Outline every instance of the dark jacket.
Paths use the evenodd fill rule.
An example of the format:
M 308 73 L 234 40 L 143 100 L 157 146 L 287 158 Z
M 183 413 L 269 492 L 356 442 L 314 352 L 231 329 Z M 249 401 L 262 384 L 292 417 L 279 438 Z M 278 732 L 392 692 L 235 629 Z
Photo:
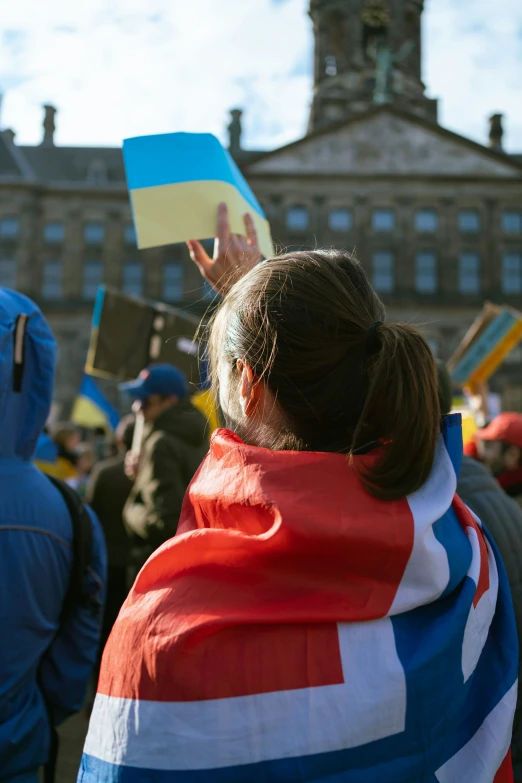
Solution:
M 509 497 L 513 498 L 522 509 L 522 466 L 516 469 L 505 473 L 498 476 L 497 479 L 500 485 Z
M 130 540 L 123 521 L 123 511 L 133 485 L 132 481 L 126 476 L 124 466 L 124 457 L 117 456 L 98 463 L 93 472 L 87 490 L 86 500 L 98 516 L 104 531 L 107 545 L 109 567 L 127 567 L 130 549 Z
M 520 645 L 522 651 L 522 511 L 514 500 L 507 496 L 484 466 L 469 457 L 464 456 L 457 491 L 460 497 L 479 518 L 488 529 L 498 547 L 505 565 L 511 588 Z M 522 667 L 519 663 L 519 694 L 512 747 L 516 781 L 522 781 Z
M 128 530 L 133 536 L 136 544 L 133 557 L 137 569 L 141 567 L 152 552 L 176 533 L 183 499 L 188 485 L 208 450 L 207 419 L 187 400 L 175 404 L 147 427 L 145 432 L 140 463 L 137 476 L 124 510 L 124 519 Z

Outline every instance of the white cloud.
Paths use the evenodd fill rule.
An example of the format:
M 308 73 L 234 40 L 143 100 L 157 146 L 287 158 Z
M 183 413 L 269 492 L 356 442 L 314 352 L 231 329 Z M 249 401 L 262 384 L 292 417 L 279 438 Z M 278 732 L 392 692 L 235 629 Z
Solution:
M 311 95 L 312 36 L 306 0 L 135 0 L 84 0 L 77 4 L 67 0 L 16 0 L 2 8 L 2 44 L 0 48 L 0 85 L 5 91 L 1 123 L 14 128 L 21 143 L 37 143 L 41 135 L 42 103 L 50 102 L 58 106 L 57 143 L 118 145 L 125 136 L 176 130 L 211 131 L 225 139 L 228 108 L 238 104 L 246 109 L 244 124 L 246 145 L 253 148 L 274 147 L 304 134 Z M 441 98 L 441 118 L 445 125 L 482 141 L 486 138 L 486 116 L 495 111 L 505 112 L 509 147 L 522 150 L 522 103 L 519 83 L 522 61 L 522 3 L 518 0 L 495 0 L 494 16 L 490 0 L 430 0 L 425 16 L 425 77 L 429 94 Z
M 430 96 L 441 98 L 439 120 L 447 127 L 484 143 L 487 137 L 487 117 L 496 112 L 505 114 L 506 148 L 512 151 L 522 151 L 522 2 L 518 0 L 429 0 L 424 18 L 425 78 Z

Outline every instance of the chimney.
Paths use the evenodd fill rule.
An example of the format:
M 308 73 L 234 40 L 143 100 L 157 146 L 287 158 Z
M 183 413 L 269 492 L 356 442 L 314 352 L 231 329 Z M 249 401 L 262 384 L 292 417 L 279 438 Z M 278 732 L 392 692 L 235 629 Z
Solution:
M 231 121 L 228 127 L 229 135 L 229 151 L 233 157 L 240 155 L 242 149 L 241 146 L 241 137 L 242 133 L 241 118 L 243 113 L 241 109 L 236 108 L 230 111 Z
M 4 130 L 3 129 L 3 134 L 8 140 L 11 144 L 15 144 L 15 139 L 16 133 L 12 129 L 8 128 Z
M 493 114 L 489 119 L 490 130 L 489 131 L 489 148 L 498 152 L 503 152 L 503 114 Z
M 55 107 L 51 105 L 44 105 L 45 114 L 43 123 L 44 135 L 41 145 L 49 147 L 54 146 L 55 117 L 57 111 Z

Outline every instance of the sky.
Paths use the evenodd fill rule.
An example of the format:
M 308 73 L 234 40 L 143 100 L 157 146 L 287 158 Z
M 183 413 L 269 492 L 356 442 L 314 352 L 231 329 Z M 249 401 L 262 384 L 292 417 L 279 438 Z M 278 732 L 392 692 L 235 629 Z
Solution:
M 58 107 L 56 143 L 64 145 L 120 145 L 124 137 L 174 131 L 213 132 L 225 141 L 229 108 L 243 107 L 244 147 L 269 150 L 304 135 L 311 96 L 313 40 L 306 0 L 39 0 L 3 0 L 0 21 L 0 90 L 4 95 L 0 118 L 0 127 L 15 129 L 19 144 L 40 143 L 44 102 Z M 440 98 L 439 121 L 446 127 L 485 144 L 487 137 L 487 117 L 494 112 L 505 113 L 505 149 L 522 153 L 522 0 L 426 0 L 424 18 L 423 76 L 428 96 Z

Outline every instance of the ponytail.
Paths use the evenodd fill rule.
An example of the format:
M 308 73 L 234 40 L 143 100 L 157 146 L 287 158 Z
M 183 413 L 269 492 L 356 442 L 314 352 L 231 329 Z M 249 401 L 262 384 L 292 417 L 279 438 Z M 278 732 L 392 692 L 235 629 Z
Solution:
M 373 338 L 376 350 L 368 360 L 368 389 L 363 412 L 354 437 L 354 443 L 362 443 L 367 422 L 373 432 L 379 432 L 384 445 L 381 459 L 369 469 L 361 472 L 361 479 L 367 491 L 376 497 L 385 500 L 398 499 L 412 494 L 424 484 L 431 472 L 440 426 L 440 409 L 436 363 L 429 347 L 419 331 L 409 324 L 383 324 L 378 326 Z

